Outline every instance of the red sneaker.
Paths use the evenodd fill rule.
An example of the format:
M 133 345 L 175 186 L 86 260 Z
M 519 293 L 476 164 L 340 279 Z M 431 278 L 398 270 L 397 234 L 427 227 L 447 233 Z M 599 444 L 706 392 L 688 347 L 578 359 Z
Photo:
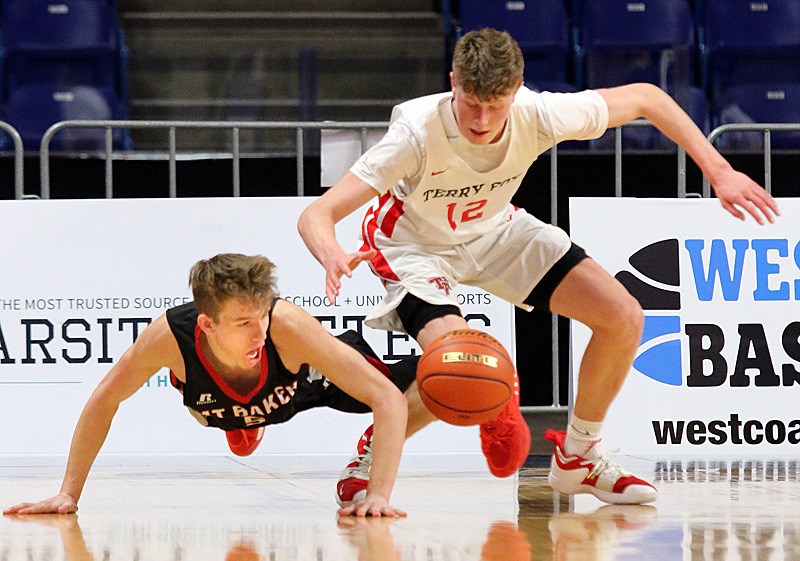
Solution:
M 341 506 L 348 506 L 354 502 L 362 500 L 366 497 L 366 493 L 369 480 L 369 472 L 372 460 L 372 449 L 373 425 L 370 425 L 359 440 L 356 454 L 342 472 L 337 485 L 337 503 Z
M 639 504 L 653 501 L 658 497 L 658 492 L 653 485 L 629 473 L 613 462 L 603 453 L 599 439 L 590 449 L 586 457 L 576 456 L 567 456 L 564 451 L 566 432 L 549 429 L 545 433 L 545 438 L 553 442 L 555 447 L 548 482 L 553 489 L 565 494 L 591 494 L 605 502 L 615 504 Z
M 531 437 L 529 428 L 519 409 L 519 384 L 515 375 L 514 392 L 503 411 L 493 420 L 480 425 L 481 447 L 491 473 L 497 477 L 503 478 L 512 475 L 522 467 L 530 451 Z
M 233 453 L 239 456 L 247 456 L 253 453 L 259 445 L 263 437 L 265 430 L 265 426 L 249 429 L 237 429 L 224 431 L 230 448 Z

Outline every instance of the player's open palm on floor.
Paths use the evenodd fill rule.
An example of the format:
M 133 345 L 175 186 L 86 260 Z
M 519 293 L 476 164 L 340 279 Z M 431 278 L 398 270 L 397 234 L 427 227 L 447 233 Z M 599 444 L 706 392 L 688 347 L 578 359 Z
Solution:
M 24 502 L 8 508 L 3 511 L 3 515 L 9 515 L 18 514 L 22 515 L 29 514 L 66 514 L 75 513 L 78 509 L 77 502 L 69 495 L 65 493 L 61 493 L 49 499 L 44 500 L 37 503 L 30 503 Z
M 363 517 L 367 516 L 376 517 L 403 517 L 408 516 L 406 512 L 391 506 L 384 498 L 376 496 L 372 497 L 368 496 L 362 501 L 357 501 L 350 505 L 340 508 L 337 513 L 341 517 L 350 516 Z

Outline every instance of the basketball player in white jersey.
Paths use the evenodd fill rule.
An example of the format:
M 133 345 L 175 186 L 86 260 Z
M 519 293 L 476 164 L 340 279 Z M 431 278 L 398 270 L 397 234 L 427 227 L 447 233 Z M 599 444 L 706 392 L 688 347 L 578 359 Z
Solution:
M 562 493 L 590 493 L 608 503 L 641 503 L 655 500 L 658 491 L 650 484 L 630 474 L 606 457 L 600 444 L 600 430 L 608 409 L 629 371 L 641 336 L 644 315 L 638 302 L 560 229 L 539 220 L 510 203 L 531 163 L 557 142 L 598 138 L 608 129 L 643 117 L 685 149 L 708 177 L 724 209 L 741 220 L 746 210 L 758 223 L 772 222 L 779 209 L 769 194 L 747 176 L 734 170 L 671 97 L 654 85 L 641 83 L 578 93 L 536 93 L 523 86 L 523 57 L 516 42 L 506 33 L 487 29 L 466 33 L 455 47 L 449 92 L 414 99 L 394 107 L 387 135 L 365 153 L 342 179 L 304 211 L 297 226 L 307 246 L 325 269 L 327 297 L 337 296 L 342 275 L 348 276 L 361 261 L 367 261 L 386 288 L 385 300 L 366 318 L 369 326 L 410 333 L 423 349 L 443 332 L 468 327 L 458 308 L 454 289 L 459 282 L 479 287 L 520 307 L 548 310 L 584 323 L 594 332 L 579 369 L 579 388 L 567 431 L 547 431 L 555 446 L 549 483 Z M 530 433 L 519 411 L 519 392 L 497 419 L 481 426 L 482 448 L 491 472 L 500 478 L 511 475 L 522 465 L 529 451 Z M 364 435 L 355 458 L 339 479 L 339 500 L 344 504 L 363 496 L 371 460 Z M 335 239 L 334 224 L 377 196 L 363 223 L 363 247 L 348 254 Z M 409 406 L 408 436 L 435 420 L 421 402 L 415 383 L 408 392 Z

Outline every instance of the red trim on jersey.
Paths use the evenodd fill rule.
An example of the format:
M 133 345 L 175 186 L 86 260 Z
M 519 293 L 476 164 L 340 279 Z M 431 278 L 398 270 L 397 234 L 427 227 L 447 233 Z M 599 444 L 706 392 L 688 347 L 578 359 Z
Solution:
M 377 255 L 369 261 L 377 275 L 383 279 L 398 281 L 400 280 L 396 273 L 392 270 L 382 253 L 376 246 L 375 241 L 375 234 L 378 229 L 377 219 L 377 215 L 384 203 L 388 200 L 388 193 L 381 197 L 379 202 L 378 211 L 372 208 L 368 210 L 362 222 L 362 236 L 364 240 L 362 251 L 369 249 L 376 249 Z M 391 223 L 392 231 L 396 222 L 397 218 L 394 218 Z M 400 214 L 402 214 L 402 203 L 400 203 Z M 381 226 L 381 231 L 387 235 L 385 230 Z M 394 205 L 390 212 L 394 211 Z
M 170 372 L 170 379 L 171 385 L 183 394 L 183 390 L 186 384 L 179 379 L 176 376 L 171 369 Z
M 367 355 L 363 355 L 369 363 L 373 365 L 377 369 L 386 377 L 391 379 L 393 377 L 391 371 L 387 365 L 378 359 L 374 357 Z
M 255 388 L 245 395 L 241 395 L 228 384 L 219 374 L 208 361 L 202 349 L 200 338 L 201 329 L 197 324 L 195 327 L 195 350 L 201 362 L 210 375 L 213 380 L 228 397 L 242 403 L 249 403 L 252 398 L 261 390 L 267 381 L 269 368 L 266 352 L 266 346 L 262 347 L 260 361 L 260 373 L 259 380 Z
M 374 210 L 371 206 L 365 214 L 361 224 L 362 234 L 363 243 L 359 251 L 367 251 L 373 248 L 372 242 L 375 240 L 370 240 L 368 230 L 368 225 L 374 217 Z
M 381 222 L 380 226 L 381 230 L 386 236 L 391 238 L 397 221 L 404 213 L 403 207 L 404 203 L 400 200 L 394 197 L 391 197 L 394 201 Z M 383 204 L 386 201 L 382 201 Z

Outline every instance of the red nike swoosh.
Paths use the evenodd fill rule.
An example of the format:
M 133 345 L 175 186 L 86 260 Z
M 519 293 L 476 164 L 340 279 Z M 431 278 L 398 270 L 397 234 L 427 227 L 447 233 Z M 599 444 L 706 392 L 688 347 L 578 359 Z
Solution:
M 431 176 L 435 176 L 444 173 L 450 169 L 448 168 L 445 169 L 440 171 L 433 171 L 431 174 Z

